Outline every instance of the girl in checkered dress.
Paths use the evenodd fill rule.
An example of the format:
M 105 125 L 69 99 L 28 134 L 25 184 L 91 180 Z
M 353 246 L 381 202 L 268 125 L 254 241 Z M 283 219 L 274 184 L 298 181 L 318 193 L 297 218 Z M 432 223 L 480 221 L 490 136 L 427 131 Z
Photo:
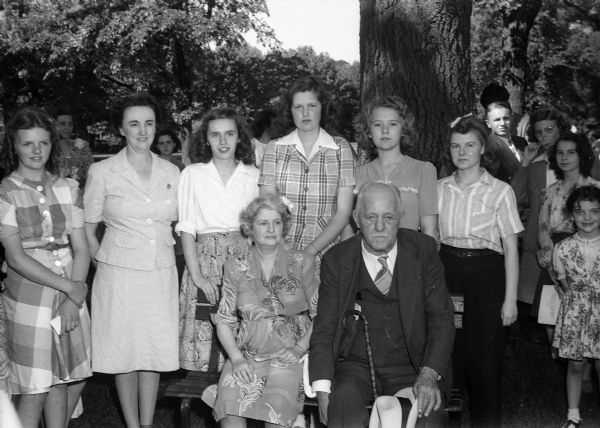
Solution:
M 43 409 L 47 427 L 65 427 L 82 391 L 85 378 L 91 376 L 89 318 L 85 303 L 88 286 L 84 283 L 89 265 L 88 248 L 84 233 L 82 202 L 76 180 L 60 178 L 55 174 L 58 163 L 57 134 L 51 118 L 43 110 L 27 107 L 18 111 L 7 125 L 1 156 L 4 171 L 9 173 L 0 186 L 0 239 L 5 249 L 8 269 L 2 301 L 7 315 L 6 337 L 8 342 L 9 374 L 9 386 L 12 393 L 21 395 L 18 407 L 18 413 L 24 428 L 37 428 Z

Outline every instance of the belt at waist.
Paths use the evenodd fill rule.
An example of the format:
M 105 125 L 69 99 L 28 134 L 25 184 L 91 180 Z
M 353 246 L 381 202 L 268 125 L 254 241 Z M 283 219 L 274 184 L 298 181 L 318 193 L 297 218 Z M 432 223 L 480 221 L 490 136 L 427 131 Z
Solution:
M 63 244 L 51 243 L 47 243 L 47 244 L 39 246 L 24 248 L 26 250 L 35 249 L 39 249 L 49 251 L 53 251 L 64 248 L 69 247 L 68 243 Z
M 479 257 L 483 256 L 494 255 L 500 255 L 500 253 L 490 249 L 472 249 L 460 248 L 447 245 L 441 243 L 441 249 L 440 251 L 453 256 L 461 258 Z

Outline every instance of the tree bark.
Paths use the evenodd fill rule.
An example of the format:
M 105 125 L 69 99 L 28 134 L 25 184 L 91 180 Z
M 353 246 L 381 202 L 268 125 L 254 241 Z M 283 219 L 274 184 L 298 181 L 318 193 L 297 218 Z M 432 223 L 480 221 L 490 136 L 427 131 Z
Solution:
M 527 62 L 527 49 L 530 31 L 534 23 L 536 17 L 541 7 L 542 0 L 512 0 L 509 6 L 502 9 L 503 25 L 503 40 L 502 47 L 503 51 L 502 72 L 502 82 L 509 92 L 510 96 L 509 101 L 515 114 L 523 114 L 525 103 L 525 81 Z
M 363 103 L 377 94 L 393 94 L 403 98 L 415 116 L 416 141 L 407 153 L 417 158 L 430 161 L 439 167 L 445 151 L 449 123 L 457 117 L 471 112 L 474 106 L 470 73 L 470 30 L 471 0 L 360 0 L 360 13 L 361 99 Z

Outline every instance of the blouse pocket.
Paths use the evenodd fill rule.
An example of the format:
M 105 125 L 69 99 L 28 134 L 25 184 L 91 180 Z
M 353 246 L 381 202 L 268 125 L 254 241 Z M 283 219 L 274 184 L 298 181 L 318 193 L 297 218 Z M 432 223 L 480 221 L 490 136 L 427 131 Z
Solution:
M 132 235 L 119 234 L 115 236 L 115 240 L 114 241 L 116 246 L 122 248 L 131 248 L 129 249 L 137 248 L 141 248 L 149 244 L 148 242 L 139 237 Z
M 495 219 L 496 215 L 492 212 L 483 212 L 481 213 L 476 213 L 472 214 L 471 219 L 471 234 L 477 237 L 489 237 L 491 229 L 492 229 L 495 223 Z

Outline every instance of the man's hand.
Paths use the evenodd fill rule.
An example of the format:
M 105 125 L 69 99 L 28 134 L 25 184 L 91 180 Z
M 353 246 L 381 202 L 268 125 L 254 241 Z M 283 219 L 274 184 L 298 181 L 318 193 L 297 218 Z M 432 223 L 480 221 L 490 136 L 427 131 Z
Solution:
M 418 402 L 418 417 L 428 417 L 432 411 L 436 411 L 440 408 L 442 403 L 440 390 L 439 389 L 437 383 L 438 374 L 432 369 L 428 367 L 423 367 L 420 371 L 415 383 L 413 390 Z
M 326 426 L 328 422 L 327 417 L 328 406 L 329 402 L 329 397 L 330 393 L 318 391 L 317 393 L 317 397 L 319 409 L 319 414 L 320 422 Z

